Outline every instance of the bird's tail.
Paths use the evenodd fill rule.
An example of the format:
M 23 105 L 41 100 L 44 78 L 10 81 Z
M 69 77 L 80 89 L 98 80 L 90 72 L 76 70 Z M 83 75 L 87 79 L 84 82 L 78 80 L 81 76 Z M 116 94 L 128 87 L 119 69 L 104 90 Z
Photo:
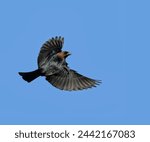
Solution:
M 19 72 L 19 76 L 20 74 L 24 80 L 28 82 L 30 82 L 34 80 L 35 79 L 41 75 L 39 74 L 41 74 L 39 69 L 36 70 L 31 72 Z

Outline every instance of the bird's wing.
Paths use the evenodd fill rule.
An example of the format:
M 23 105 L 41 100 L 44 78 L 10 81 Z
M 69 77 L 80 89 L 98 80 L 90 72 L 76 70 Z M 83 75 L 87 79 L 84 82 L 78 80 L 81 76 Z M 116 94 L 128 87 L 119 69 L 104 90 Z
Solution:
M 64 38 L 60 36 L 58 38 L 57 36 L 54 38 L 52 38 L 45 42 L 42 46 L 40 50 L 40 52 L 38 58 L 38 65 L 39 65 L 41 61 L 42 63 L 45 59 L 50 58 L 55 54 L 59 52 L 61 52 L 62 46 L 63 48 Z
M 68 73 L 65 69 L 56 74 L 50 76 L 46 76 L 46 80 L 51 83 L 51 84 L 57 88 L 61 89 L 62 90 L 69 90 L 67 91 L 77 90 L 88 89 L 86 88 L 97 87 L 95 86 L 101 83 L 101 81 L 95 80 L 84 76 L 80 74 L 73 70 L 69 70 L 69 71 Z

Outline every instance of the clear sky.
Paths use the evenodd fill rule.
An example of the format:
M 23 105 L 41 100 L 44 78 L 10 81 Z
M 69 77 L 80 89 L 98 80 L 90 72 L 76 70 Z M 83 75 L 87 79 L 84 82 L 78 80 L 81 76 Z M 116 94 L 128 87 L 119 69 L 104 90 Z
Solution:
M 56 0 L 26 0 L 22 1 L 18 0 L 4 0 L 0 2 L 0 92 L 0 124 L 150 124 L 150 20 L 149 16 L 150 12 L 150 2 L 145 0 L 71 0 L 64 0 L 60 1 Z M 37 68 L 37 57 L 41 46 L 45 41 L 54 36 L 60 36 L 65 37 L 64 50 L 69 50 L 72 54 L 67 60 L 71 68 L 89 77 L 102 80 L 102 84 L 96 88 L 90 89 L 84 91 L 70 92 L 62 91 L 55 88 L 41 77 L 30 83 L 24 82 L 18 74 L 19 71 L 31 71 Z

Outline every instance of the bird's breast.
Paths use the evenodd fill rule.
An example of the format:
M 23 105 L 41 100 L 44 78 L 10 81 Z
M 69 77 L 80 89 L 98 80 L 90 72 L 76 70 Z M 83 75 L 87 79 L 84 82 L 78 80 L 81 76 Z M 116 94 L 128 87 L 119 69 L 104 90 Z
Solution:
M 50 59 L 48 59 L 48 58 L 44 60 L 42 60 L 44 61 L 39 64 L 39 69 L 40 69 L 42 74 L 49 75 L 50 75 L 54 74 L 58 72 L 62 69 L 63 63 L 63 61 L 58 59 L 59 58 L 54 58 L 54 57 Z

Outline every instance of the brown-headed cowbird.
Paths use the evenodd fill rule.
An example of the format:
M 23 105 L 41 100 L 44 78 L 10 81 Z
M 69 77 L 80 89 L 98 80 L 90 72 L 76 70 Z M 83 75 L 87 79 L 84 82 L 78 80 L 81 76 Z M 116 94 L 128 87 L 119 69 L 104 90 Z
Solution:
M 34 71 L 30 72 L 19 72 L 19 73 L 25 81 L 30 82 L 40 76 L 45 76 L 47 81 L 57 88 L 61 89 L 62 90 L 66 90 L 70 91 L 75 90 L 80 90 L 89 88 L 94 87 L 100 83 L 101 83 L 101 81 L 95 80 L 84 76 L 69 68 L 67 63 L 66 60 L 66 58 L 71 54 L 67 51 L 62 51 L 63 44 L 64 42 L 64 38 L 59 36 L 58 38 L 57 36 L 54 38 L 52 38 L 47 41 L 42 45 L 38 58 L 38 69 Z

